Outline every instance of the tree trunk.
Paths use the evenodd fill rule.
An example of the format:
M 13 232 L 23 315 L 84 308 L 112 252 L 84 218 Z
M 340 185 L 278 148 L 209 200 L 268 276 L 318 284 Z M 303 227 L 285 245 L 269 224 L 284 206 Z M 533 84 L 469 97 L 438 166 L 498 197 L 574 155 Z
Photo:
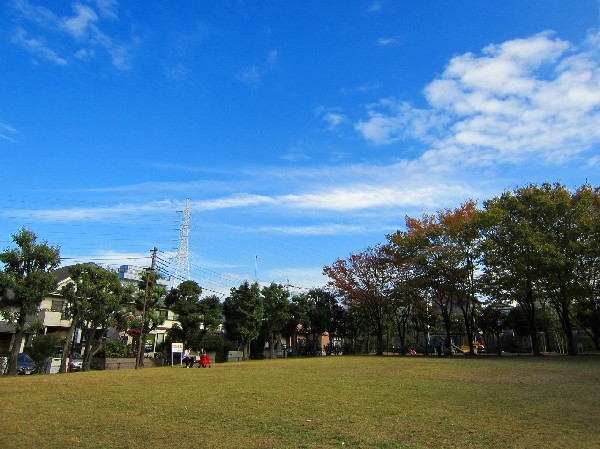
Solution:
M 567 354 L 571 356 L 577 355 L 577 349 L 575 341 L 573 334 L 572 324 L 570 318 L 568 305 L 564 301 L 556 304 L 555 309 L 559 317 L 560 323 L 565 335 L 567 342 Z
M 10 355 L 9 368 L 8 375 L 13 376 L 17 376 L 17 358 L 20 351 L 24 333 L 23 331 L 26 325 L 26 314 L 21 312 L 19 316 L 15 330 L 14 340 Z
M 540 356 L 541 354 L 539 349 L 539 345 L 537 335 L 537 326 L 535 320 L 535 304 L 533 298 L 533 288 L 529 279 L 527 279 L 526 294 L 525 300 L 518 302 L 521 308 L 528 321 L 530 327 L 531 337 L 531 346 L 532 352 L 534 356 Z
M 270 359 L 274 359 L 275 357 L 275 345 L 276 339 L 272 336 L 269 342 L 270 358 Z
M 68 362 L 71 354 L 72 344 L 73 339 L 76 326 L 76 321 L 73 319 L 67 333 L 65 344 L 63 348 L 63 351 L 61 360 L 61 364 L 59 372 L 64 373 L 68 372 Z

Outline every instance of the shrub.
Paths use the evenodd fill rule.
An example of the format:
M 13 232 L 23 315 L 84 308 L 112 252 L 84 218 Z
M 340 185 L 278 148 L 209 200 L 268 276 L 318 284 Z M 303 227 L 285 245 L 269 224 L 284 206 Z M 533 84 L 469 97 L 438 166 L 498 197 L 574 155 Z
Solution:
M 104 353 L 107 358 L 113 357 L 118 358 L 127 357 L 128 353 L 128 349 L 126 344 L 120 340 L 113 340 L 105 344 L 104 349 Z
M 57 347 L 62 347 L 64 344 L 64 338 L 62 338 L 53 334 L 44 334 L 42 335 L 38 335 L 32 342 L 29 354 L 32 359 L 35 363 L 39 372 L 43 372 L 45 368 L 46 359 L 53 356 Z

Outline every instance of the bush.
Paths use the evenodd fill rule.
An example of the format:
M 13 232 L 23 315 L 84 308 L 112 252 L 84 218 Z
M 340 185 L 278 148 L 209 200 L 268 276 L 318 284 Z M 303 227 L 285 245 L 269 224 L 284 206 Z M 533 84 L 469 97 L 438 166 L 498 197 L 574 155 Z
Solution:
M 61 347 L 64 346 L 64 339 L 53 334 L 45 334 L 39 335 L 33 340 L 29 353 L 30 356 L 35 363 L 39 372 L 43 372 L 45 368 L 46 359 L 54 355 L 57 347 Z
M 226 342 L 223 334 L 219 333 L 208 333 L 201 339 L 201 344 L 207 352 L 210 351 L 221 352 L 225 350 Z
M 126 344 L 120 340 L 113 340 L 105 344 L 104 349 L 104 356 L 107 358 L 122 358 L 127 357 L 128 353 L 128 349 Z

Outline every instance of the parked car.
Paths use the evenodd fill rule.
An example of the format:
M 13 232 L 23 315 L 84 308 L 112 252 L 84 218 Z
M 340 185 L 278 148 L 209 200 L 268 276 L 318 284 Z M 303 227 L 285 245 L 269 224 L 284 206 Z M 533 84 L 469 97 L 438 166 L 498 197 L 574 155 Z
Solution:
M 81 371 L 82 369 L 83 362 L 83 358 L 79 353 L 73 352 L 70 357 L 69 360 L 69 371 L 75 372 L 77 371 Z M 57 350 L 54 355 L 54 357 L 58 358 L 62 358 L 62 350 Z
M 81 371 L 83 363 L 83 357 L 78 353 L 72 353 L 70 360 L 70 371 Z
M 36 365 L 28 354 L 23 353 L 19 353 L 17 357 L 17 373 L 19 374 L 28 375 L 32 374 L 36 372 Z

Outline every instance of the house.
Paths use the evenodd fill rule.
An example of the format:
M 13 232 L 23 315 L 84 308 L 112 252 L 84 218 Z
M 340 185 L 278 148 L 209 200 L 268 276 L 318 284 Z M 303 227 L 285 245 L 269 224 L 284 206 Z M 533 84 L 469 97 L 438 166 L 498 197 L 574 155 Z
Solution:
M 31 345 L 34 336 L 38 334 L 54 334 L 65 339 L 72 320 L 64 319 L 63 313 L 66 301 L 60 292 L 62 287 L 68 284 L 71 280 L 68 266 L 64 266 L 53 271 L 57 281 L 57 287 L 55 291 L 42 299 L 37 313 L 27 318 L 27 324 L 32 327 L 32 331 L 26 331 L 20 345 L 20 351 Z M 158 344 L 163 342 L 168 331 L 177 321 L 174 313 L 165 308 L 158 311 L 165 318 L 165 322 L 147 336 L 146 352 L 153 352 Z M 10 324 L 0 316 L 0 351 L 10 349 L 14 343 L 15 329 L 14 325 Z M 122 267 L 119 273 L 122 282 L 139 281 L 139 272 L 135 278 L 126 275 L 129 270 Z M 113 329 L 108 332 L 107 338 L 111 339 L 128 337 Z M 81 346 L 81 331 L 77 329 L 74 338 L 74 345 Z

